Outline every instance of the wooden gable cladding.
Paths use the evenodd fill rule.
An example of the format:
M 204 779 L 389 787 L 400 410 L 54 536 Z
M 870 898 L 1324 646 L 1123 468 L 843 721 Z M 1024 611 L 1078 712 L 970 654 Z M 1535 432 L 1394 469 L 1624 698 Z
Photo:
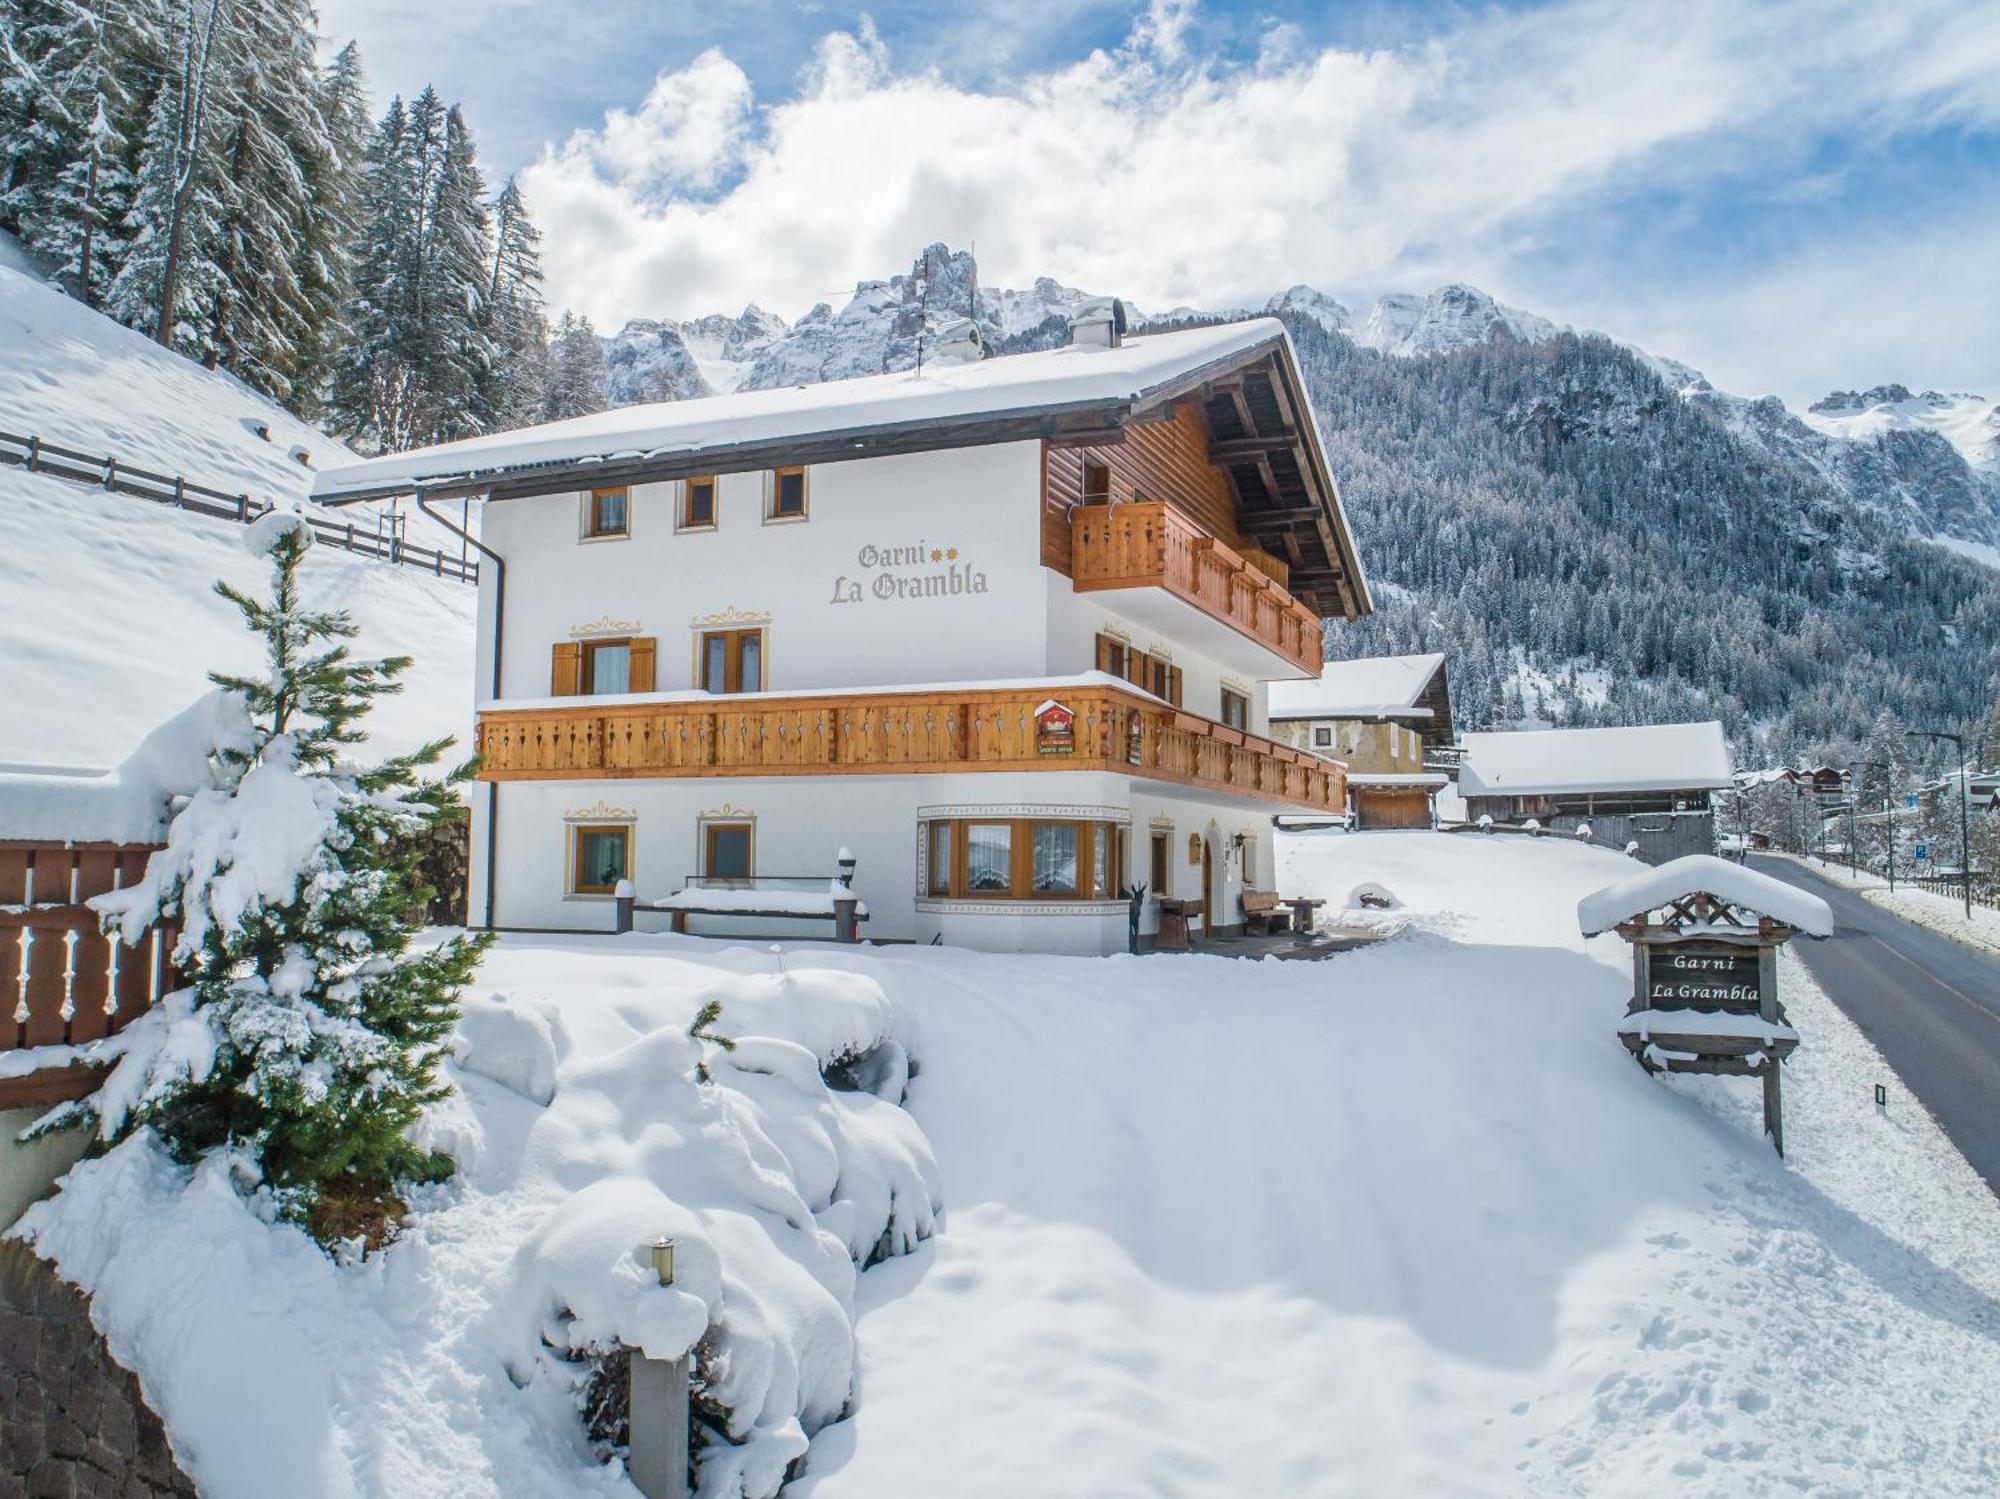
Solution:
M 1235 500 L 1225 474 L 1208 460 L 1208 438 L 1200 415 L 1191 404 L 1180 404 L 1162 419 L 1134 422 L 1122 428 L 1123 441 L 1098 445 L 1045 444 L 1042 528 L 1042 563 L 1069 576 L 1072 568 L 1070 509 L 1083 502 L 1085 463 L 1101 464 L 1109 471 L 1112 502 L 1165 501 L 1205 531 L 1240 551 L 1257 548 L 1238 533 Z
M 1070 511 L 1083 501 L 1085 464 L 1099 463 L 1109 470 L 1112 500 L 1165 500 L 1195 525 L 1280 583 L 1317 614 L 1357 617 L 1368 608 L 1331 477 L 1327 475 L 1291 361 L 1280 348 L 1229 369 L 1208 373 L 1160 398 L 1163 404 L 1138 412 L 1107 440 L 1093 444 L 1085 434 L 1044 442 L 1042 561 L 1054 569 L 1074 577 L 1068 520 Z

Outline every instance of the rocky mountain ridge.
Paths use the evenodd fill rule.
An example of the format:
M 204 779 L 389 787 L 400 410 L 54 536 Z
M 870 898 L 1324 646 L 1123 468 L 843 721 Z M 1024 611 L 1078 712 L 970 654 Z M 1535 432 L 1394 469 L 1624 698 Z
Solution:
M 859 283 L 844 306 L 819 303 L 793 324 L 753 304 L 737 315 L 712 314 L 687 321 L 636 320 L 605 340 L 612 404 L 678 399 L 823 381 L 909 368 L 933 351 L 936 330 L 957 318 L 974 318 L 993 351 L 1012 352 L 1061 343 L 1069 316 L 1097 295 L 1041 276 L 1025 289 L 982 287 L 973 256 L 940 243 L 927 247 L 903 274 Z M 1799 415 L 1775 397 L 1747 398 L 1718 390 L 1697 370 L 1674 359 L 1645 355 L 1646 363 L 1685 401 L 1778 462 L 1824 480 L 1857 505 L 1913 535 L 1974 550 L 2000 546 L 2000 408 L 1976 395 L 1910 391 L 1899 384 L 1832 393 Z M 1390 293 L 1375 299 L 1364 315 L 1307 284 L 1293 285 L 1256 308 L 1131 310 L 1136 327 L 1270 314 L 1301 319 L 1388 358 L 1426 358 L 1496 344 L 1538 344 L 1574 331 L 1544 317 L 1502 304 L 1478 288 L 1455 282 L 1426 294 Z M 1604 409 L 1589 419 L 1614 425 L 1644 414 Z M 1554 419 L 1580 419 L 1575 410 Z

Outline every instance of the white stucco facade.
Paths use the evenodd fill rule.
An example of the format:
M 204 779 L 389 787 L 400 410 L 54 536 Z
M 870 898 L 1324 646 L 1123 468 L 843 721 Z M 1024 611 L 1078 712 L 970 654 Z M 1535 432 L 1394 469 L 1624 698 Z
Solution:
M 805 518 L 772 519 L 770 471 L 721 475 L 712 527 L 683 528 L 682 480 L 631 486 L 627 535 L 587 537 L 585 492 L 487 502 L 481 538 L 505 562 L 505 610 L 496 609 L 501 569 L 481 568 L 480 707 L 611 705 L 644 697 L 552 697 L 552 651 L 565 643 L 631 637 L 655 642 L 654 698 L 698 692 L 700 636 L 717 628 L 762 630 L 761 691 L 771 694 L 1031 682 L 1091 672 L 1101 632 L 1177 666 L 1184 710 L 1219 720 L 1225 688 L 1249 700 L 1248 730 L 1266 733 L 1264 680 L 1300 673 L 1280 655 L 1159 588 L 1081 593 L 1041 560 L 1041 444 L 1016 442 L 815 464 L 808 470 Z M 1027 817 L 1111 824 L 1125 829 L 1125 879 L 1150 884 L 1153 833 L 1168 835 L 1168 894 L 1208 904 L 1214 924 L 1234 925 L 1242 888 L 1271 886 L 1271 804 L 1109 771 L 1042 771 L 508 780 L 473 792 L 471 919 L 507 928 L 608 930 L 614 916 L 608 895 L 571 893 L 576 828 L 625 827 L 642 930 L 667 925 L 645 906 L 701 871 L 704 825 L 715 820 L 754 825 L 754 875 L 830 877 L 842 845 L 858 856 L 856 887 L 870 910 L 866 936 L 994 949 L 1099 953 L 1125 950 L 1128 914 L 1123 900 L 946 900 L 926 897 L 919 829 L 931 817 Z M 693 931 L 752 936 L 827 935 L 827 923 L 696 916 Z M 505 613 L 498 697 L 490 691 L 496 616 Z M 1155 931 L 1158 911 L 1148 901 L 1141 930 Z

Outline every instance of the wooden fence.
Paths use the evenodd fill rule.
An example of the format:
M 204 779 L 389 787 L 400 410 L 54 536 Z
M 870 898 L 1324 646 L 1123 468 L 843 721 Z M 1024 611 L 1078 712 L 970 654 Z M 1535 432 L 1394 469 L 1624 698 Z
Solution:
M 85 903 L 89 898 L 137 881 L 152 849 L 135 845 L 41 843 L 0 841 L 0 1053 L 32 1048 L 81 1044 L 114 1034 L 156 1002 L 174 983 L 168 960 L 177 933 L 170 925 L 153 928 L 137 947 L 127 947 L 101 933 L 96 913 Z M 64 1066 L 0 1079 L 0 1108 L 52 1103 L 86 1092 L 95 1082 L 93 1073 Z
M 1912 878 L 1909 882 L 1929 892 L 1958 900 L 1964 899 L 1965 877 L 1956 875 Z M 2000 883 L 1991 876 L 1976 873 L 1971 876 L 1970 898 L 1973 904 L 2000 911 Z
M 275 508 L 244 493 L 230 494 L 176 475 L 161 474 L 128 464 L 113 456 L 95 455 L 48 443 L 38 436 L 0 431 L 0 462 L 205 515 L 246 524 Z M 382 536 L 369 529 L 307 516 L 316 541 L 372 559 L 432 572 L 436 576 L 477 583 L 478 564 L 439 549 L 410 545 L 393 536 Z

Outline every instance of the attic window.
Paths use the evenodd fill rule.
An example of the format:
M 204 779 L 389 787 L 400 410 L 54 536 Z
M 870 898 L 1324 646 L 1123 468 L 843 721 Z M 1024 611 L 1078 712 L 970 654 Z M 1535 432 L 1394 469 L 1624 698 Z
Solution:
M 716 501 L 717 481 L 714 475 L 691 476 L 684 481 L 679 530 L 696 530 L 713 529 L 716 524 Z
M 629 536 L 629 493 L 624 487 L 594 489 L 588 494 L 585 510 L 584 536 L 588 539 Z
M 1084 460 L 1082 467 L 1082 503 L 1086 505 L 1109 504 L 1111 491 L 1111 475 L 1108 465 L 1094 460 Z
M 807 513 L 807 489 L 806 470 L 802 465 L 775 469 L 772 474 L 768 520 L 803 520 Z

